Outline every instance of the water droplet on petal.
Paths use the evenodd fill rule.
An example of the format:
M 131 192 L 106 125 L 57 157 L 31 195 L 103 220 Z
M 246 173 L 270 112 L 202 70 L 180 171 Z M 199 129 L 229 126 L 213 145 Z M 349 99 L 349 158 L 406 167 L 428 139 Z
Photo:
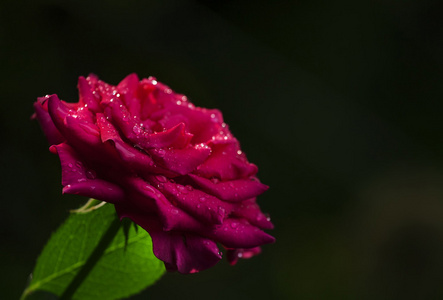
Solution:
M 198 209 L 201 208 L 201 204 L 197 204 L 197 207 Z
M 155 177 L 158 181 L 163 183 L 167 182 L 167 178 L 165 176 L 161 175 L 159 175 L 155 176 Z
M 77 167 L 82 168 L 83 166 L 83 164 L 79 161 L 78 160 L 75 164 Z
M 143 185 L 143 189 L 152 193 L 153 193 L 157 192 L 155 190 L 151 185 L 147 184 L 145 185 Z
M 194 188 L 190 185 L 186 185 L 186 189 L 189 191 L 192 191 L 193 189 Z
M 200 197 L 199 200 L 201 202 L 205 202 L 206 200 L 206 198 L 204 197 Z
M 138 135 L 139 134 L 141 133 L 141 128 L 139 126 L 135 125 L 134 124 L 133 131 L 134 133 Z
M 237 223 L 239 222 L 235 222 L 235 221 L 230 224 L 230 225 L 233 229 L 237 228 L 239 224 Z
M 160 157 L 164 157 L 166 152 L 164 149 L 159 149 L 156 151 L 158 156 Z
M 72 168 L 73 166 L 73 164 L 72 163 L 68 163 L 68 167 Z
M 171 209 L 171 213 L 176 214 L 180 213 L 179 212 L 179 210 L 177 209 Z
M 179 190 L 182 192 L 180 193 L 187 194 L 192 190 L 192 186 L 190 190 L 187 185 L 186 187 L 181 185 L 180 184 L 179 189 Z
M 89 179 L 95 179 L 96 177 L 96 172 L 93 170 L 87 170 L 86 173 L 86 177 Z
M 220 206 L 218 208 L 218 214 L 222 217 L 226 216 L 225 215 L 226 210 L 224 208 Z

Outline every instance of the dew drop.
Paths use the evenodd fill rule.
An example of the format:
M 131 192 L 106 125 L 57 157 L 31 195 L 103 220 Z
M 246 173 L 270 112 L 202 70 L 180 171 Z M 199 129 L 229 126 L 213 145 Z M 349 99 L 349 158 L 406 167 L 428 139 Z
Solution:
M 237 152 L 238 155 L 241 155 L 242 153 L 241 149 L 240 151 L 239 149 Z
M 178 190 L 182 193 L 184 194 L 188 194 L 189 192 L 185 187 L 181 185 L 177 185 Z
M 194 188 L 190 185 L 186 185 L 186 189 L 189 191 L 192 191 L 193 189 Z
M 151 185 L 147 184 L 145 185 L 143 185 L 143 189 L 152 193 L 155 193 L 155 190 Z
M 96 172 L 93 170 L 87 170 L 86 173 L 86 177 L 89 179 L 95 179 L 96 177 Z
M 239 224 L 237 222 L 233 222 L 229 225 L 234 229 L 237 228 Z
M 218 209 L 218 214 L 223 217 L 225 216 L 225 213 L 226 211 L 223 207 L 219 206 Z
M 201 208 L 201 204 L 197 204 L 197 207 L 198 209 Z
M 73 167 L 73 164 L 72 163 L 68 163 L 68 167 L 71 168 Z
M 134 133 L 138 135 L 139 134 L 141 133 L 141 128 L 139 126 L 135 125 L 134 124 L 133 131 Z
M 155 176 L 155 177 L 158 181 L 163 183 L 167 182 L 167 178 L 165 176 L 161 175 L 159 175 Z
M 158 149 L 157 151 L 157 155 L 160 157 L 164 157 L 166 152 L 164 149 Z
M 180 213 L 179 212 L 179 210 L 177 209 L 171 209 L 171 213 L 176 214 Z
M 79 168 L 83 168 L 83 164 L 79 161 L 78 161 L 74 164 Z
M 243 257 L 243 253 L 242 252 L 238 252 L 237 256 L 238 258 L 242 258 Z
M 205 202 L 206 200 L 206 198 L 204 197 L 200 197 L 199 200 L 201 202 Z

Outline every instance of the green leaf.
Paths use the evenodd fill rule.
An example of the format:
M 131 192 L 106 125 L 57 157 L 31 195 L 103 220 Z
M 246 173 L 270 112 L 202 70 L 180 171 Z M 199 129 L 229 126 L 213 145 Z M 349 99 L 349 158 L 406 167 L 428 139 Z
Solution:
M 155 282 L 165 271 L 163 263 L 155 257 L 152 251 L 152 240 L 145 230 L 136 226 L 122 226 L 116 215 L 114 206 L 110 204 L 102 204 L 96 205 L 98 201 L 94 200 L 88 202 L 84 207 L 72 212 L 68 219 L 52 236 L 38 259 L 30 284 L 23 293 L 22 299 L 37 290 L 48 291 L 66 299 L 120 299 L 139 292 Z

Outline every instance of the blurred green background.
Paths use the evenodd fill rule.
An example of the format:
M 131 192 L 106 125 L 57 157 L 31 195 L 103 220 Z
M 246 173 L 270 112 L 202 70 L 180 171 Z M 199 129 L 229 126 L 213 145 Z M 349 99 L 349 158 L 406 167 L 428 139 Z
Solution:
M 0 252 L 1 264 L 0 299 L 17 299 L 24 288 L 40 251 L 52 232 L 66 218 L 69 209 L 78 207 L 85 199 L 61 194 L 59 159 L 48 152 L 48 145 L 37 123 L 31 122 L 32 104 L 38 96 L 55 93 L 67 101 L 77 102 L 77 77 L 93 72 L 109 83 L 116 84 L 129 73 L 136 72 L 141 77 L 155 76 L 174 90 L 187 95 L 196 105 L 221 109 L 231 130 L 239 140 L 250 161 L 259 165 L 259 178 L 272 188 L 258 199 L 261 207 L 270 214 L 276 227 L 272 232 L 278 242 L 264 247 L 261 255 L 232 267 L 224 262 L 209 270 L 193 275 L 166 274 L 158 283 L 134 299 L 443 299 L 442 271 L 443 267 L 443 86 L 443 2 L 438 0 L 310 1 L 89 1 L 51 0 L 19 1 L 3 0 L 0 4 L 1 103 L 0 116 L 1 185 Z

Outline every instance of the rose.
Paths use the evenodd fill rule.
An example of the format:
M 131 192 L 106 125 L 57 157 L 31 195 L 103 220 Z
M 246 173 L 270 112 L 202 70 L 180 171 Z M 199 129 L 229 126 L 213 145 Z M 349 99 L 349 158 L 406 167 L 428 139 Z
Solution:
M 265 233 L 261 229 L 272 229 L 273 225 L 256 203 L 256 197 L 268 188 L 256 179 L 257 167 L 248 162 L 237 141 L 230 132 L 218 110 L 195 107 L 185 96 L 175 93 L 168 87 L 151 77 L 140 81 L 136 74 L 131 74 L 115 87 L 101 81 L 94 75 L 79 78 L 78 86 L 80 98 L 78 103 L 69 103 L 62 101 L 55 95 L 42 97 L 34 104 L 36 115 L 51 145 L 50 151 L 57 154 L 61 160 L 63 193 L 76 194 L 94 198 L 114 204 L 120 218 L 127 217 L 148 231 L 152 238 L 154 254 L 163 262 L 168 270 L 189 273 L 197 272 L 212 266 L 222 258 L 216 243 L 227 249 L 227 259 L 234 265 L 239 258 L 248 258 L 260 252 L 260 246 L 274 241 L 273 237 Z

